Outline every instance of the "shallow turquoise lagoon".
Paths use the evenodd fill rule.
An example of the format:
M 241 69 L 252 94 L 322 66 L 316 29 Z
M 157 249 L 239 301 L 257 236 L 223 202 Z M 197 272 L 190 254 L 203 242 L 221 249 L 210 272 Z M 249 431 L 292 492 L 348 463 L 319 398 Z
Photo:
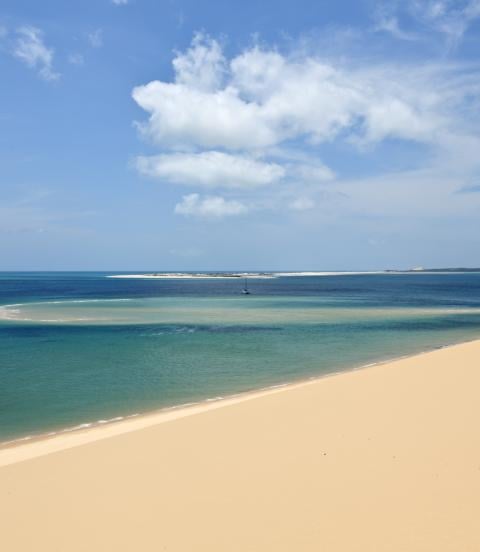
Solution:
M 138 281 L 109 279 L 102 273 L 5 273 L 0 276 L 0 441 L 48 432 L 180 404 L 188 403 L 352 368 L 477 337 L 480 332 L 480 274 L 365 275 L 290 277 L 250 281 L 251 296 L 241 296 L 241 282 L 229 280 Z

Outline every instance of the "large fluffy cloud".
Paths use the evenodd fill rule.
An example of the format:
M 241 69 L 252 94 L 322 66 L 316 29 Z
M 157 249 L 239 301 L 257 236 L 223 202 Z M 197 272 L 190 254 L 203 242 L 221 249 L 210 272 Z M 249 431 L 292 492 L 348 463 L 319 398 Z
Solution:
M 184 54 L 177 55 L 173 61 L 173 65 L 176 75 L 176 83 L 184 85 L 187 87 L 208 92 L 218 89 L 221 85 L 223 76 L 226 70 L 226 62 L 221 48 L 218 42 L 206 39 L 202 34 L 196 34 L 192 41 L 192 47 Z
M 425 83 L 425 76 L 420 70 L 413 79 L 407 67 L 387 70 L 383 67 L 369 68 L 360 71 L 334 65 L 313 57 L 289 58 L 276 52 L 253 47 L 226 62 L 218 42 L 197 36 L 192 46 L 185 54 L 178 54 L 174 60 L 175 82 L 154 81 L 134 89 L 133 98 L 149 115 L 149 119 L 141 125 L 143 132 L 163 148 L 223 148 L 229 150 L 256 150 L 276 145 L 289 140 L 306 140 L 316 143 L 332 141 L 341 131 L 363 140 L 378 141 L 387 136 L 411 140 L 428 141 L 432 139 L 439 122 L 435 113 L 441 98 L 432 89 L 427 99 L 418 91 Z
M 217 148 L 222 147 L 232 150 L 258 148 L 275 144 L 278 140 L 274 130 L 263 120 L 259 106 L 255 104 L 244 102 L 232 88 L 210 92 L 178 83 L 164 83 L 157 80 L 134 89 L 133 96 L 138 105 L 151 114 L 148 122 L 140 126 L 145 135 L 161 146 L 180 149 L 192 146 L 203 148 Z
M 342 166 L 340 151 L 352 156 L 370 152 L 381 143 L 408 143 L 409 148 L 423 147 L 425 158 L 459 168 L 456 174 L 471 172 L 478 168 L 476 119 L 465 115 L 471 111 L 472 99 L 478 97 L 480 79 L 476 68 L 454 63 L 366 63 L 357 59 L 342 63 L 304 53 L 283 54 L 272 48 L 252 46 L 229 59 L 218 42 L 204 35 L 197 35 L 187 51 L 176 54 L 173 60 L 174 76 L 171 81 L 153 81 L 133 89 L 133 99 L 149 116 L 138 125 L 144 137 L 160 150 L 157 155 L 138 157 L 136 165 L 140 172 L 166 182 L 179 183 L 195 188 L 224 188 L 237 191 L 238 197 L 226 203 L 219 197 L 202 199 L 197 193 L 185 196 L 175 211 L 182 214 L 211 214 L 216 210 L 230 214 L 245 212 L 245 204 L 256 207 L 279 204 L 267 196 L 268 186 L 281 188 L 275 195 L 295 210 L 317 208 L 323 187 L 338 184 L 341 177 L 322 161 L 322 151 L 337 151 L 332 157 Z M 473 19 L 476 3 L 471 1 L 468 14 Z M 251 195 L 255 189 L 258 201 Z M 388 169 L 388 159 L 382 165 Z

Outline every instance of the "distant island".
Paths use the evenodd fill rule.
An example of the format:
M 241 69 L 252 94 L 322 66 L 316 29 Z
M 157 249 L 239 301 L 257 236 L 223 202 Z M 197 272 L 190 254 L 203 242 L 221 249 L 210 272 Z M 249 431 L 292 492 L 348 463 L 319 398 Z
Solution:
M 147 273 L 107 275 L 108 278 L 131 279 L 165 279 L 169 280 L 182 279 L 242 279 L 246 278 L 259 279 L 272 279 L 282 277 L 323 276 L 373 275 L 390 274 L 436 273 L 469 273 L 480 272 L 480 268 L 466 268 L 462 267 L 454 268 L 430 268 L 416 267 L 409 269 L 388 269 L 380 271 L 309 271 L 287 272 L 155 272 Z
M 234 273 L 224 272 L 198 273 L 180 272 L 178 273 L 154 273 L 132 274 L 126 274 L 110 275 L 106 277 L 113 278 L 140 279 L 227 279 L 254 278 L 258 279 L 273 278 L 276 276 L 271 273 Z

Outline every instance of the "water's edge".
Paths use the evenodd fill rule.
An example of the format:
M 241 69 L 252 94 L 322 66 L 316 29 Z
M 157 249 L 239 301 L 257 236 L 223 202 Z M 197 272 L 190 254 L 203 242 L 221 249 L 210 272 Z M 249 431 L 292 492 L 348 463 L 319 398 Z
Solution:
M 77 425 L 43 433 L 34 434 L 0 442 L 0 451 L 19 448 L 23 446 L 41 442 L 50 441 L 68 434 L 92 434 L 100 428 L 119 426 L 134 419 L 140 420 L 175 413 L 179 415 L 174 418 L 191 415 L 208 410 L 214 404 L 216 409 L 238 401 L 242 401 L 265 395 L 280 390 L 286 390 L 313 383 L 332 377 L 350 373 L 388 364 L 408 358 L 412 358 L 443 349 L 455 347 L 474 342 L 480 341 L 480 337 L 428 348 L 419 352 L 397 356 L 322 374 L 278 383 L 264 387 L 254 388 L 224 396 L 218 396 L 148 411 L 116 416 L 114 418 L 83 423 Z M 115 434 L 122 434 L 121 430 Z

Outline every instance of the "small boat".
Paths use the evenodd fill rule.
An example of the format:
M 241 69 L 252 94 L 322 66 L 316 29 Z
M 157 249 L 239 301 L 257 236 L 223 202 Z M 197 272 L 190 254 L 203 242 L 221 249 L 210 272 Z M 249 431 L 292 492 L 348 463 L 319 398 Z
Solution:
M 242 294 L 247 295 L 251 294 L 250 293 L 249 289 L 248 291 L 247 279 L 245 277 L 245 285 L 243 289 L 242 290 Z

